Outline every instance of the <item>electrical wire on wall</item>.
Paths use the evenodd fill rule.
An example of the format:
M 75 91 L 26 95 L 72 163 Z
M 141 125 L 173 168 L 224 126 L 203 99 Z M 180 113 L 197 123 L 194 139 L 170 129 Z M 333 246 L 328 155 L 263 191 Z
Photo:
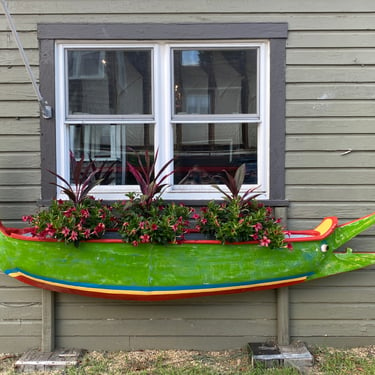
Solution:
M 35 93 L 38 99 L 42 115 L 43 118 L 48 119 L 52 119 L 52 107 L 48 105 L 47 101 L 43 97 L 41 94 L 34 75 L 31 69 L 28 59 L 26 55 L 23 47 L 18 35 L 15 25 L 11 16 L 5 0 L 1 0 L 2 6 L 7 19 L 8 23 L 16 42 L 17 46 L 26 69 L 32 84 Z

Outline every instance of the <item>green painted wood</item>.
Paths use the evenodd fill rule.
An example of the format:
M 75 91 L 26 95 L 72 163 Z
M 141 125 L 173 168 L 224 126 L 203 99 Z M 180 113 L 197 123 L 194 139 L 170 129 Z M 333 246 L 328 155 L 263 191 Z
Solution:
M 26 278 L 25 282 L 55 291 L 65 291 L 87 295 L 94 292 L 99 296 L 109 296 L 127 299 L 156 299 L 183 298 L 185 294 L 202 294 L 216 292 L 222 293 L 236 285 L 258 284 L 271 283 L 271 287 L 277 287 L 278 280 L 302 277 L 301 281 L 319 278 L 364 267 L 375 263 L 375 253 L 363 254 L 347 252 L 343 253 L 333 253 L 342 245 L 375 223 L 375 213 L 368 216 L 335 228 L 333 219 L 328 220 L 330 232 L 322 238 L 313 238 L 307 241 L 293 242 L 293 252 L 286 248 L 272 249 L 263 248 L 255 244 L 231 244 L 188 242 L 175 245 L 141 244 L 136 247 L 122 242 L 82 241 L 79 250 L 72 244 L 68 245 L 57 241 L 42 241 L 20 236 L 16 233 L 13 239 L 4 227 L 0 235 L 1 247 L 1 269 L 11 276 L 22 279 Z M 286 322 L 287 312 L 280 309 L 279 314 Z M 280 301 L 279 306 L 288 304 Z M 207 286 L 215 290 L 206 290 Z
M 0 135 L 35 135 L 40 136 L 40 128 L 39 119 L 35 118 L 2 118 L 0 122 Z M 6 84 L 3 88 L 3 92 L 10 88 Z M 9 171 L 10 173 L 13 171 Z M 34 96 L 33 99 L 34 101 Z
M 40 197 L 40 186 L 16 186 L 9 187 L 11 186 L 0 186 L 0 200 L 3 202 L 13 202 L 18 200 L 20 202 L 28 202 L 37 201 Z M 28 179 L 27 183 L 31 185 L 34 181 Z
M 24 84 L 0 84 L 0 101 L 5 101 L 18 100 L 23 101 L 30 100 L 35 101 L 35 94 L 32 88 L 31 84 L 26 83 Z M 3 127 L 4 125 L 0 126 Z
M 35 30 L 34 32 L 28 31 L 27 33 L 21 32 L 19 32 L 19 37 L 22 42 L 24 48 L 28 50 L 29 49 L 37 49 L 38 47 L 36 35 L 36 34 Z M 7 29 L 4 33 L 1 29 L 0 32 L 0 49 L 13 49 L 17 50 L 17 45 L 13 37 L 9 35 L 9 27 L 7 27 Z
M 345 201 L 349 200 L 354 203 L 363 201 L 363 197 L 366 196 L 369 202 L 375 202 L 375 189 L 371 186 L 357 186 L 354 190 L 349 186 L 335 185 L 327 186 L 301 185 L 298 186 L 295 185 L 286 187 L 286 194 L 288 197 L 292 197 L 293 201 L 326 202 L 341 201 Z
M 305 30 L 315 30 L 319 31 L 334 30 L 362 30 L 367 31 L 370 25 L 374 23 L 375 19 L 374 15 L 370 13 L 342 13 L 339 17 L 335 14 L 323 13 L 318 14 L 289 12 L 285 13 L 278 13 L 269 8 L 269 13 L 257 13 L 240 11 L 231 13 L 207 13 L 203 19 L 198 15 L 192 12 L 179 14 L 179 22 L 196 22 L 201 20 L 203 22 L 283 22 L 288 19 L 289 29 L 298 31 Z M 18 31 L 36 31 L 36 23 L 55 23 L 67 18 L 71 22 L 81 23 L 88 22 L 98 22 L 109 23 L 107 22 L 129 23 L 134 22 L 135 15 L 130 12 L 118 12 L 110 14 L 95 14 L 90 12 L 91 9 L 87 9 L 88 13 L 82 14 L 52 14 L 53 9 L 47 14 L 40 13 L 16 15 L 14 16 Z M 176 14 L 165 12 L 157 16 L 159 22 L 171 23 L 176 22 Z M 155 22 L 155 14 L 143 13 L 141 22 Z M 4 18 L 0 18 L 0 31 L 4 31 L 9 32 L 8 24 Z
M 1 154 L 0 165 L 0 169 L 9 169 L 10 165 L 14 169 L 25 169 L 23 168 L 32 169 L 36 169 L 40 167 L 40 152 L 35 152 L 21 153 L 22 150 L 18 150 L 18 153 L 4 152 Z
M 364 337 L 368 336 L 375 337 L 375 320 L 356 320 L 334 319 L 328 318 L 324 320 L 306 320 L 302 321 L 294 320 L 291 324 L 291 331 L 293 332 L 293 336 L 303 336 L 307 337 L 312 336 L 318 336 L 322 337 L 327 336 L 344 337 L 348 337 L 355 332 L 355 336 Z
M 265 303 L 259 304 L 247 303 L 240 303 L 216 304 L 208 302 L 197 304 L 190 304 L 191 300 L 183 305 L 176 303 L 165 303 L 161 305 L 148 305 L 146 310 L 144 304 L 137 304 L 133 302 L 129 304 L 117 303 L 104 304 L 99 302 L 89 304 L 85 303 L 85 299 L 76 304 L 58 304 L 56 308 L 56 320 L 107 320 L 105 319 L 120 321 L 124 320 L 145 319 L 185 320 L 198 319 L 220 319 L 247 320 L 250 316 L 252 320 L 276 319 L 276 311 L 274 303 Z
M 294 152 L 286 151 L 286 164 L 287 168 L 322 168 L 323 166 L 332 170 L 338 168 L 360 168 L 364 166 L 366 168 L 371 168 L 375 167 L 375 158 L 371 158 L 371 152 L 361 151 L 352 152 L 352 153 L 344 157 L 340 155 L 342 150 L 336 151 L 321 152 L 317 151 L 304 151 L 306 152 L 298 151 Z
M 319 301 L 321 303 L 325 302 L 334 303 L 375 303 L 375 295 L 373 286 L 352 287 L 322 286 L 324 287 L 306 288 L 308 289 L 300 288 L 294 289 L 290 297 L 291 302 L 308 303 Z M 360 289 L 361 293 L 357 293 Z
M 299 100 L 303 99 L 324 100 L 371 100 L 375 99 L 375 84 L 370 83 L 360 85 L 351 83 L 329 84 L 320 83 L 322 84 L 288 84 L 286 90 L 286 95 L 288 100 Z M 339 125 L 352 122 L 355 120 L 347 118 L 349 119 L 343 119 L 335 120 L 340 122 L 337 126 L 336 131 L 341 133 L 342 131 Z M 315 119 L 309 122 L 313 124 L 314 128 L 319 126 L 322 123 L 320 119 Z M 334 125 L 333 127 L 334 120 L 327 124 L 325 119 L 325 127 L 333 131 Z M 351 133 L 360 133 L 357 128 L 350 127 Z M 294 119 L 294 125 L 297 125 L 297 131 L 304 126 L 300 123 L 296 124 Z M 287 122 L 289 132 L 292 123 L 293 125 L 293 119 Z M 320 128 L 319 130 L 324 132 L 324 128 Z M 360 122 L 364 122 L 362 118 Z
M 40 320 L 41 312 L 41 307 L 40 303 L 34 302 L 36 303 L 24 303 L 20 301 L 16 302 L 10 303 L 4 302 L 0 302 L 0 320 L 6 321 L 5 320 L 9 321 L 14 319 L 19 320 Z M 1 290 L 0 293 L 1 296 Z
M 168 337 L 163 337 L 150 335 L 146 336 L 123 336 L 107 337 L 96 336 L 84 337 L 80 336 L 68 337 L 57 337 L 57 346 L 62 347 L 85 348 L 88 350 L 133 350 L 156 349 L 175 349 L 190 350 L 194 348 L 197 350 L 220 350 L 244 348 L 248 342 L 264 342 L 268 340 L 274 340 L 272 333 L 270 336 L 262 335 L 223 336 L 176 336 L 172 335 Z
M 23 61 L 18 50 L 14 49 L 9 50 L 5 49 L 2 49 L 2 52 L 0 56 L 0 65 L 4 66 L 15 66 L 24 67 L 23 62 Z M 30 64 L 35 66 L 38 65 L 39 61 L 38 56 L 38 50 L 36 49 L 34 50 L 28 50 L 27 52 L 27 56 Z
M 369 66 L 365 67 L 357 66 L 356 67 L 350 66 L 344 66 L 325 66 L 323 70 L 321 66 L 287 66 L 286 73 L 286 79 L 287 83 L 294 83 L 301 82 L 305 83 L 338 82 L 353 82 L 364 83 L 373 82 L 375 79 L 375 66 Z
M 287 190 L 292 185 L 302 185 L 306 186 L 311 185 L 316 185 L 318 180 L 319 185 L 335 185 L 339 187 L 345 184 L 349 190 L 354 190 L 358 186 L 358 181 L 360 181 L 364 184 L 375 184 L 375 176 L 372 172 L 371 168 L 363 167 L 365 168 L 347 168 L 335 169 L 334 173 L 332 173 L 332 168 L 311 170 L 313 169 L 290 169 L 286 171 Z M 294 199 L 293 195 L 286 195 L 290 199 Z M 347 199 L 350 200 L 350 194 Z M 315 199 L 319 199 L 318 195 Z
M 375 115 L 375 110 L 371 101 L 363 100 L 352 100 L 349 107 L 346 101 L 326 101 L 301 101 L 289 102 L 286 108 L 287 116 L 300 117 L 308 117 L 325 116 L 330 117 L 343 116 L 371 117 Z
M 328 65 L 332 66 L 343 65 L 354 65 L 363 66 L 366 64 L 371 64 L 373 60 L 373 50 L 369 48 L 367 49 L 357 49 L 351 48 L 347 49 L 331 48 L 327 49 L 321 48 L 313 48 L 309 49 L 297 49 L 288 51 L 287 58 L 287 64 L 291 66 L 296 65 Z M 344 34 L 341 38 L 345 38 Z
M 25 320 L 15 319 L 10 321 L 0 321 L 0 331 L 2 336 L 10 336 L 14 338 L 19 336 L 23 336 L 40 337 L 40 333 L 42 328 L 40 320 Z
M 344 154 L 346 151 L 351 150 L 351 152 L 375 151 L 375 134 L 369 134 L 365 136 L 361 134 L 341 134 L 339 137 L 337 134 L 331 135 L 325 134 L 323 135 L 307 134 L 301 135 L 288 135 L 286 138 L 286 143 L 288 151 L 316 151 L 319 145 L 320 152 L 336 152 L 337 156 L 351 156 L 348 154 Z
M 60 321 L 56 328 L 56 337 L 81 336 L 92 336 L 94 332 L 96 337 L 107 336 L 150 336 L 151 331 L 153 336 L 193 336 L 197 337 L 212 336 L 243 336 L 245 335 L 270 336 L 276 331 L 276 321 L 267 319 L 251 320 L 253 319 L 235 321 L 231 319 L 213 319 L 175 320 L 155 319 L 114 321 L 106 320 L 68 320 Z
M 25 169 L 21 169 L 17 170 L 0 170 L 0 177 L 1 185 L 7 187 L 3 189 L 8 189 L 8 193 L 10 191 L 9 186 L 19 187 L 23 185 L 29 185 L 40 184 L 40 179 L 41 179 L 39 170 Z M 40 189 L 39 187 L 38 192 L 40 196 Z
M 351 48 L 353 51 L 361 48 L 367 49 L 375 46 L 375 31 L 373 30 L 356 31 L 352 30 L 348 31 L 340 30 L 329 31 L 325 30 L 321 31 L 313 31 L 297 30 L 299 31 L 290 32 L 287 44 L 288 48 L 296 48 L 300 49 L 313 48 L 329 48 L 334 50 L 340 48 Z M 341 51 L 343 52 L 345 57 L 345 51 Z M 337 63 L 341 63 L 338 60 Z
M 339 319 L 349 320 L 353 320 L 357 321 L 362 319 L 375 320 L 374 304 L 368 303 L 343 303 L 339 305 L 339 312 L 338 309 L 338 304 L 334 302 L 330 303 L 326 302 L 323 303 L 320 302 L 316 303 L 292 303 L 290 307 L 291 315 L 292 319 L 305 321 L 314 320 L 325 320 L 329 317 L 335 316 L 339 316 Z
M 191 0 L 187 2 L 168 0 L 154 0 L 154 6 L 151 8 L 147 7 L 147 2 L 143 1 L 127 3 L 120 3 L 116 0 L 108 0 L 105 4 L 99 0 L 93 0 L 91 3 L 91 13 L 137 13 L 141 14 L 146 12 L 149 13 L 211 13 L 214 11 L 222 13 L 245 12 L 253 13 L 257 12 L 264 13 L 274 12 L 285 13 L 318 13 L 323 12 L 327 13 L 334 12 L 353 12 L 353 7 L 351 2 L 347 0 L 341 1 L 337 0 L 333 0 L 328 3 L 323 0 L 317 0 L 313 3 L 303 3 L 290 0 L 281 3 L 277 0 L 270 0 L 265 3 L 260 3 L 256 1 L 239 0 L 230 5 L 224 0 L 216 0 L 214 6 L 209 2 L 202 2 L 198 0 Z M 81 13 L 87 12 L 87 7 L 82 3 L 71 0 L 65 0 L 63 5 L 56 0 L 52 1 L 48 0 L 34 0 L 32 5 L 27 1 L 16 0 L 9 5 L 10 11 L 15 14 L 27 14 L 51 12 L 60 14 Z M 359 12 L 369 13 L 375 11 L 375 7 L 369 0 L 358 0 L 354 11 Z
M 0 102 L 0 109 L 2 116 L 7 117 L 25 118 L 26 117 L 39 117 L 39 107 L 37 99 L 33 101 L 24 101 L 20 102 L 14 101 L 4 101 Z
M 364 117 L 359 118 L 337 117 L 321 118 L 289 118 L 286 123 L 287 127 L 287 134 L 335 134 L 339 135 L 346 134 L 361 134 L 364 136 L 373 132 L 373 119 Z M 356 84 L 355 86 L 359 88 L 363 86 Z M 310 94 L 307 94 L 308 97 Z
M 36 348 L 40 346 L 40 338 L 36 336 L 24 335 L 26 336 L 14 336 L 12 335 L 8 336 L 2 333 L 0 343 L 0 353 L 20 353 L 28 351 L 31 348 Z

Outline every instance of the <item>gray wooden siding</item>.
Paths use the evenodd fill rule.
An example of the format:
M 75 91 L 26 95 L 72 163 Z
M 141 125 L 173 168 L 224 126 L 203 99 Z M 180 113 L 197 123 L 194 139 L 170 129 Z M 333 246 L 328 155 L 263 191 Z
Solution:
M 154 0 L 152 8 L 146 0 L 133 1 L 15 0 L 8 3 L 34 71 L 38 78 L 37 23 L 70 22 L 172 22 L 288 22 L 286 89 L 286 198 L 290 201 L 288 226 L 292 229 L 312 228 L 323 216 L 336 215 L 343 222 L 375 211 L 375 153 L 375 90 L 375 2 L 371 0 L 315 0 L 274 0 L 263 2 L 254 0 L 210 1 Z M 268 292 L 152 304 L 105 301 L 62 295 L 56 295 L 57 341 L 58 346 L 83 347 L 90 349 L 123 349 L 152 347 L 175 348 L 215 348 L 234 347 L 276 336 L 275 292 Z M 40 159 L 38 106 L 5 18 L 0 14 L 0 217 L 8 224 L 21 225 L 21 216 L 33 211 L 40 196 Z M 374 267 L 290 288 L 291 310 L 291 336 L 312 344 L 359 345 L 374 343 L 375 333 Z M 0 351 L 21 351 L 27 348 L 40 346 L 41 319 L 40 315 L 41 291 L 26 287 L 0 274 Z M 374 250 L 375 229 L 370 229 L 366 234 L 350 242 L 350 246 L 363 250 Z
M 245 342 L 263 341 L 275 335 L 276 325 L 275 291 L 266 291 L 261 293 L 249 294 L 242 294 L 209 298 L 199 298 L 169 302 L 145 303 L 114 301 L 106 301 L 61 294 L 57 296 L 57 344 L 63 347 L 67 346 L 107 349 L 139 349 L 147 347 L 174 348 L 195 348 L 204 349 L 208 347 L 218 349 L 230 347 L 241 347 Z
M 41 292 L 34 288 L 23 285 L 0 272 L 0 352 L 14 352 L 18 353 L 33 348 L 40 346 L 41 318 Z

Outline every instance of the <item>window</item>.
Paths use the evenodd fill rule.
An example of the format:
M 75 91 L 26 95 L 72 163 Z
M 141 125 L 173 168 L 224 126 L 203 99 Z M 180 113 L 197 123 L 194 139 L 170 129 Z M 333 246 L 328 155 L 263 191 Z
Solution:
M 246 165 L 245 189 L 257 185 L 263 199 L 283 199 L 284 147 L 284 77 L 286 24 L 259 24 L 259 31 L 254 32 L 256 24 L 239 24 L 239 30 L 224 31 L 219 24 L 180 25 L 184 32 L 175 25 L 153 25 L 142 32 L 142 38 L 137 37 L 137 25 L 124 25 L 122 32 L 114 25 L 107 25 L 108 30 L 101 35 L 100 29 L 90 24 L 88 30 L 61 25 L 56 29 L 49 25 L 40 25 L 41 53 L 54 49 L 53 68 L 41 62 L 41 67 L 54 73 L 54 86 L 44 83 L 49 91 L 53 88 L 55 96 L 55 125 L 53 134 L 55 138 L 55 164 L 51 169 L 70 179 L 69 150 L 73 151 L 76 157 L 95 160 L 105 166 L 114 165 L 114 178 L 110 185 L 96 187 L 95 194 L 103 199 L 121 199 L 127 191 L 134 191 L 137 185 L 126 167 L 126 162 L 134 160 L 136 152 L 159 152 L 158 167 L 173 158 L 175 173 L 171 175 L 164 199 L 187 200 L 220 198 L 220 194 L 210 185 L 219 183 L 222 170 L 234 171 L 241 163 Z M 46 198 L 53 192 L 44 188 Z M 166 36 L 173 28 L 180 31 Z M 89 30 L 97 30 L 91 36 Z M 203 32 L 197 34 L 199 27 Z

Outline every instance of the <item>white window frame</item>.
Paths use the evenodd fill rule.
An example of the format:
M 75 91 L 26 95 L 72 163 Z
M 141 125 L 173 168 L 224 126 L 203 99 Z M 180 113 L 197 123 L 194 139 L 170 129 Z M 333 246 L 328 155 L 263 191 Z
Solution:
M 268 40 L 241 41 L 225 40 L 212 42 L 196 41 L 182 41 L 122 42 L 82 41 L 55 41 L 55 52 L 56 144 L 56 172 L 69 180 L 69 124 L 107 124 L 147 123 L 155 125 L 154 141 L 155 147 L 159 149 L 158 168 L 173 157 L 173 135 L 172 124 L 177 122 L 190 123 L 200 123 L 209 121 L 217 123 L 242 122 L 258 124 L 257 155 L 257 167 L 259 199 L 269 199 L 270 182 L 270 80 L 270 46 Z M 130 116 L 118 115 L 105 116 L 101 115 L 68 116 L 66 112 L 67 91 L 66 82 L 67 66 L 65 59 L 67 49 L 105 49 L 144 48 L 153 50 L 152 77 L 153 96 L 152 105 L 153 115 Z M 172 60 L 172 48 L 191 48 L 258 48 L 258 113 L 254 115 L 241 114 L 228 116 L 214 115 L 173 115 Z M 171 185 L 163 195 L 163 199 L 184 200 L 220 199 L 223 195 L 210 185 L 172 185 L 174 176 L 170 176 L 167 182 Z M 137 186 L 131 185 L 107 185 L 95 187 L 92 194 L 98 198 L 109 200 L 123 199 L 126 192 L 139 191 Z M 56 198 L 66 198 L 58 189 Z M 243 185 L 244 191 L 255 185 Z M 160 100 L 169 96 L 169 100 Z

